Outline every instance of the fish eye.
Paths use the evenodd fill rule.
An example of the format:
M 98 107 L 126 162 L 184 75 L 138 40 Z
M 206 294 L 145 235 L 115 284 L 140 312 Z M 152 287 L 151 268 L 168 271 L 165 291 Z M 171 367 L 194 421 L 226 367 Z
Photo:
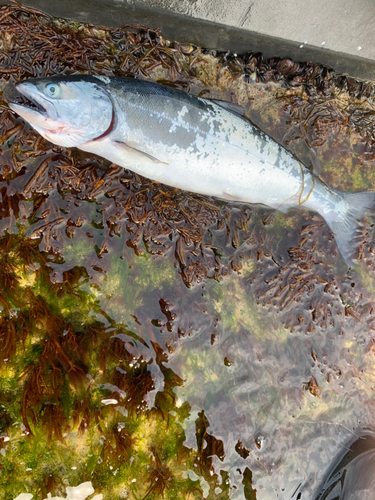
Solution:
M 54 83 L 51 83 L 47 85 L 45 90 L 47 95 L 50 97 L 54 98 L 58 98 L 60 93 L 60 89 L 59 85 Z

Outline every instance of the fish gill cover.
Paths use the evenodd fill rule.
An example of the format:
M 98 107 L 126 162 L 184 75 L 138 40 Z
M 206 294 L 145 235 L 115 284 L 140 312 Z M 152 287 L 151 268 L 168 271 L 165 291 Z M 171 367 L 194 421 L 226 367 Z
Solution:
M 78 73 L 136 77 L 170 85 L 197 95 L 243 104 L 249 118 L 308 165 L 315 150 L 314 170 L 329 186 L 344 190 L 366 190 L 375 184 L 374 85 L 341 75 L 319 65 L 277 58 L 264 60 L 261 54 L 232 55 L 165 40 L 158 30 L 138 26 L 110 29 L 54 18 L 14 2 L 0 9 L 0 148 L 0 497 L 9 500 L 24 492 L 42 500 L 47 494 L 64 495 L 66 488 L 89 480 L 104 498 L 253 499 L 288 498 L 297 491 L 310 497 L 335 453 L 359 423 L 373 424 L 374 346 L 374 236 L 370 220 L 363 223 L 356 269 L 347 274 L 331 233 L 324 222 L 313 213 L 290 211 L 287 215 L 252 206 L 226 203 L 163 186 L 95 157 L 49 144 L 9 110 L 7 102 L 15 97 L 15 83 L 26 78 Z

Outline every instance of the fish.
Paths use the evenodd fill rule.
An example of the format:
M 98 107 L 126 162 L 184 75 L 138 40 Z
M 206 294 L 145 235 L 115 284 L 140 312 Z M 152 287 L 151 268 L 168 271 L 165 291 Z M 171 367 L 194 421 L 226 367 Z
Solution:
M 9 102 L 10 108 L 24 119 L 43 137 L 55 144 L 67 148 L 74 147 L 100 156 L 118 165 L 158 182 L 184 190 L 228 201 L 263 205 L 284 212 L 294 207 L 302 207 L 316 212 L 322 216 L 334 234 L 337 246 L 348 266 L 353 267 L 354 241 L 360 222 L 375 205 L 375 192 L 345 192 L 332 189 L 281 145 L 255 126 L 246 118 L 242 107 L 228 102 L 196 97 L 172 87 L 133 78 L 79 75 L 29 79 L 16 84 L 17 90 L 27 99 L 27 103 Z

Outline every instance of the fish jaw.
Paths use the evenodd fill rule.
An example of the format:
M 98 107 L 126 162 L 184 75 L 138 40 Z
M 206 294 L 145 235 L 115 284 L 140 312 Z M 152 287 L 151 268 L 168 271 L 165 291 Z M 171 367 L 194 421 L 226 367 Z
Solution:
M 9 107 L 40 132 L 40 129 L 55 130 L 61 128 L 61 124 L 58 123 L 47 115 L 47 113 L 40 110 L 16 103 L 9 103 Z
M 9 103 L 9 107 L 18 114 L 25 120 L 44 138 L 55 144 L 66 147 L 71 147 L 78 146 L 82 142 L 81 138 L 77 136 L 71 128 L 66 126 L 60 122 L 51 118 L 45 113 L 33 108 L 15 103 Z

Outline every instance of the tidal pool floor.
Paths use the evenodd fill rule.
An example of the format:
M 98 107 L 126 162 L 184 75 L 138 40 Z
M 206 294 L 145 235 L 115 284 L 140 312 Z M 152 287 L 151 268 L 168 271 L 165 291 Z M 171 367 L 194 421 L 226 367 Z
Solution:
M 350 191 L 370 190 L 375 182 L 374 84 L 339 75 L 324 66 L 276 58 L 265 61 L 259 53 L 234 56 L 165 40 L 157 30 L 140 27 L 115 30 L 57 19 L 16 4 L 0 8 L 0 486 L 0 499 L 11 500 L 26 492 L 41 500 L 49 493 L 65 497 L 66 488 L 91 481 L 94 491 L 105 499 L 291 499 L 311 499 L 336 453 L 361 427 L 374 425 L 374 321 L 375 255 L 372 217 L 363 222 L 355 246 L 356 264 L 349 271 L 338 252 L 332 234 L 320 216 L 302 209 L 282 214 L 263 207 L 228 203 L 166 187 L 79 151 L 62 149 L 44 140 L 8 108 L 8 101 L 18 97 L 13 84 L 30 77 L 80 73 L 134 77 L 171 85 L 195 95 L 235 102 L 246 108 L 247 117 L 311 168 L 332 188 Z

